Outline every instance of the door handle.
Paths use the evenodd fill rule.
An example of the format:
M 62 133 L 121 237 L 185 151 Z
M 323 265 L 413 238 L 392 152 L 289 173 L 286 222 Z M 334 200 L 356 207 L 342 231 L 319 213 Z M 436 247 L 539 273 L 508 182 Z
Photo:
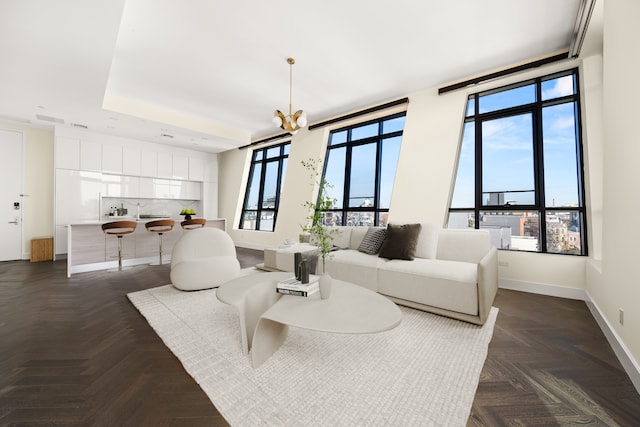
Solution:
M 7 223 L 12 224 L 16 224 L 17 226 L 18 222 L 19 221 L 12 221 Z

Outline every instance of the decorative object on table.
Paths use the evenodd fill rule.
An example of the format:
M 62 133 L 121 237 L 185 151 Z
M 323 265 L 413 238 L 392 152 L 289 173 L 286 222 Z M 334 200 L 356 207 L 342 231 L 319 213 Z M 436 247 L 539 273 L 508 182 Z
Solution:
M 276 286 L 276 292 L 282 294 L 292 295 L 304 297 L 307 297 L 319 291 L 319 277 L 316 275 L 308 275 L 306 283 L 294 277 L 278 282 Z
M 300 264 L 302 260 L 302 254 L 301 252 L 297 252 L 295 253 L 294 254 L 294 266 L 295 276 L 297 280 L 301 280 L 300 269 Z
M 302 226 L 302 230 L 310 235 L 311 242 L 318 247 L 322 262 L 322 268 L 321 275 L 327 275 L 323 280 L 325 284 L 321 289 L 321 297 L 324 299 L 329 298 L 331 286 L 331 278 L 325 270 L 326 263 L 325 262 L 326 258 L 333 248 L 333 238 L 337 230 L 328 228 L 326 224 L 326 213 L 332 208 L 336 201 L 327 194 L 327 189 L 332 187 L 319 171 L 322 165 L 320 159 L 310 159 L 306 161 L 301 161 L 301 164 L 308 170 L 313 181 L 312 185 L 318 185 L 318 195 L 317 202 L 306 201 L 303 205 L 309 209 L 309 214 L 307 217 L 307 224 Z
M 190 220 L 192 219 L 192 215 L 194 215 L 196 214 L 195 210 L 185 208 L 181 210 L 180 215 L 184 215 L 185 219 L 186 220 Z

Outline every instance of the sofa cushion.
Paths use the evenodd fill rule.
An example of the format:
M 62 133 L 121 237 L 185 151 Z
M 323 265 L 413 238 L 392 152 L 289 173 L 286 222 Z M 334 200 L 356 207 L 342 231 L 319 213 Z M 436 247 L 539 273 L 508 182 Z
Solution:
M 348 248 L 350 247 L 351 233 L 351 227 L 333 226 L 327 227 L 329 232 L 332 237 L 332 244 L 342 249 Z
M 380 257 L 391 259 L 413 260 L 415 258 L 416 248 L 421 229 L 421 224 L 388 224 L 386 234 L 382 246 L 379 253 Z
M 387 260 L 363 253 L 356 250 L 351 249 L 349 250 L 343 250 L 332 252 L 326 260 L 326 270 L 333 278 L 353 283 L 367 288 L 373 291 L 377 291 L 377 285 L 378 269 L 389 261 Z
M 465 262 L 478 263 L 491 248 L 491 242 L 489 233 L 485 230 L 461 229 L 444 229 L 439 231 L 437 254 L 437 259 L 442 260 L 464 261 Z
M 422 226 L 416 248 L 415 258 L 436 259 L 438 244 L 439 228 L 435 223 L 429 222 L 422 222 L 421 225 Z
M 349 247 L 351 249 L 357 250 L 358 249 L 368 230 L 368 227 L 364 226 L 351 226 L 351 237 Z
M 386 229 L 381 227 L 369 227 L 364 237 L 357 250 L 366 254 L 373 255 L 377 254 L 379 251 L 383 242 L 386 233 Z
M 470 315 L 478 315 L 477 265 L 472 263 L 423 259 L 416 258 L 413 262 L 394 260 L 386 262 L 378 271 L 378 293 L 401 299 Z

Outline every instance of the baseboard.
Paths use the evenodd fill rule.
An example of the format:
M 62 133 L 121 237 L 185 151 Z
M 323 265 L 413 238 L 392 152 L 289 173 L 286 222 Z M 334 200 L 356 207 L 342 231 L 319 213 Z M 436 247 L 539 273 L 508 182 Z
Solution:
M 585 301 L 592 315 L 608 341 L 617 357 L 637 391 L 640 393 L 640 366 L 615 330 L 604 316 L 599 308 L 585 289 L 574 288 L 562 286 L 520 281 L 509 279 L 499 279 L 499 288 L 545 295 Z
M 499 288 L 519 291 L 558 297 L 569 299 L 573 299 L 587 301 L 587 294 L 584 289 L 538 283 L 521 281 L 517 280 L 500 278 L 499 281 Z
M 637 391 L 640 393 L 640 364 L 637 362 L 620 337 L 602 313 L 587 291 L 585 291 L 587 297 L 585 301 L 589 309 L 608 341 L 621 364 L 625 370 Z

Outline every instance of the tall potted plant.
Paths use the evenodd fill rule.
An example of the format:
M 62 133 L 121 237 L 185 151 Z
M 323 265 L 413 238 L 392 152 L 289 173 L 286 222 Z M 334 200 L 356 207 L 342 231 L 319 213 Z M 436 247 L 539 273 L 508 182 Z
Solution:
M 331 251 L 333 239 L 336 230 L 328 228 L 326 224 L 326 214 L 329 209 L 332 208 L 336 201 L 327 194 L 327 189 L 332 187 L 321 174 L 319 170 L 322 162 L 318 159 L 311 159 L 300 162 L 309 172 L 312 179 L 312 185 L 318 185 L 318 197 L 316 202 L 307 201 L 303 204 L 309 211 L 306 224 L 301 226 L 303 231 L 309 234 L 312 240 L 313 244 L 317 246 L 320 254 L 322 265 L 322 271 L 320 277 L 320 292 L 322 299 L 329 298 L 331 286 L 331 278 L 325 269 L 326 265 L 326 259 Z

